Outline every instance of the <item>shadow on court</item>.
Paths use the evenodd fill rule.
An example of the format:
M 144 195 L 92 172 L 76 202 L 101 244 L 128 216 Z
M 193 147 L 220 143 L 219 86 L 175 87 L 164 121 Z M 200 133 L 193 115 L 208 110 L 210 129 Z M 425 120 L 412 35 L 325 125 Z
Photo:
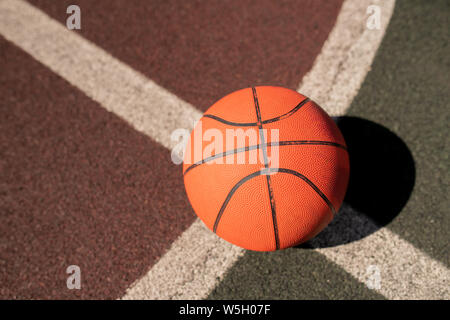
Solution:
M 383 126 L 364 119 L 347 116 L 334 118 L 347 143 L 350 160 L 350 179 L 344 202 L 334 220 L 317 236 L 311 240 L 298 246 L 297 248 L 321 248 L 335 246 L 355 241 L 365 237 L 391 222 L 401 211 L 407 202 L 413 189 L 415 181 L 415 167 L 412 155 L 405 143 L 395 134 Z

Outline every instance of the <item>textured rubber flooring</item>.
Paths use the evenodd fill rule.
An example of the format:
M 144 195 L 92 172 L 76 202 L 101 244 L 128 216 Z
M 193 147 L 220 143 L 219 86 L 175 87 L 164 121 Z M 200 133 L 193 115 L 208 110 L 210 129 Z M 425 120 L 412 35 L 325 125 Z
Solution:
M 265 84 L 278 85 L 296 89 L 303 76 L 311 67 L 335 21 L 341 5 L 342 0 L 274 1 L 267 0 L 259 1 L 242 0 L 224 1 L 219 0 L 205 1 L 198 0 L 192 1 L 144 1 L 139 0 L 119 1 L 97 1 L 81 0 L 76 3 L 83 9 L 83 26 L 79 33 L 103 48 L 113 55 L 200 109 L 205 110 L 218 99 L 228 93 L 246 87 Z M 66 9 L 71 1 L 32 0 L 31 2 L 65 25 Z
M 367 288 L 365 284 L 359 282 L 339 267 L 329 261 L 323 256 L 314 251 L 297 248 L 293 248 L 273 253 L 248 252 L 232 268 L 223 282 L 210 293 L 209 299 L 384 299 L 384 297 Z
M 138 133 L 122 120 L 102 108 L 20 50 L 0 38 L 0 60 L 9 62 L 0 73 L 0 92 L 3 98 L 0 110 L 0 148 L 1 152 L 0 193 L 1 222 L 0 227 L 0 277 L 1 281 L 0 294 L 1 298 L 75 298 L 119 298 L 131 283 L 144 274 L 175 238 L 191 224 L 195 217 L 186 198 L 180 168 L 171 163 L 169 151 L 146 136 Z M 83 271 L 83 290 L 66 290 L 66 267 L 77 264 Z
M 127 289 L 150 269 L 196 218 L 185 195 L 180 167 L 171 162 L 170 151 L 113 113 L 49 69 L 49 64 L 60 62 L 47 60 L 45 66 L 0 35 L 0 199 L 0 298 L 83 298 L 114 299 L 122 297 Z M 358 243 L 383 226 L 442 264 L 449 266 L 448 244 L 450 225 L 448 212 L 449 150 L 449 54 L 448 1 L 398 0 L 388 29 L 369 72 L 347 115 L 338 121 L 363 131 L 348 137 L 349 142 L 362 143 L 366 137 L 373 149 L 358 148 L 371 155 L 378 148 L 381 154 L 356 169 L 358 182 L 366 180 L 364 188 L 350 188 L 347 200 L 359 213 L 370 217 L 375 224 L 342 237 L 339 220 L 310 244 L 273 253 L 246 252 L 226 274 L 224 279 L 210 294 L 209 299 L 380 299 L 384 297 L 353 276 L 342 260 L 338 265 L 310 245 L 321 248 Z M 72 31 L 104 50 L 94 52 L 116 58 L 200 110 L 204 110 L 224 94 L 243 87 L 264 84 L 279 85 L 295 89 L 312 66 L 335 22 L 343 1 L 196 1 L 81 1 L 76 2 L 82 9 L 82 31 Z M 32 4 L 64 25 L 70 1 L 30 0 Z M 74 263 L 82 269 L 82 290 L 68 290 L 66 268 Z M 385 248 L 374 244 L 362 255 L 369 257 Z M 217 268 L 206 259 L 194 262 L 200 267 Z M 388 288 L 383 291 L 386 297 L 397 296 Z M 398 261 L 380 261 L 386 267 Z M 411 258 L 401 262 L 408 264 L 418 263 Z M 394 158 L 391 164 L 385 160 L 387 154 Z M 417 279 L 428 279 L 421 273 Z M 197 270 L 187 270 L 189 276 Z
M 448 17 L 450 10 L 450 3 L 446 1 L 423 2 L 423 1 L 398 1 L 388 30 L 372 67 L 358 95 L 353 102 L 348 114 L 371 120 L 391 130 L 406 144 L 413 157 L 416 174 L 414 189 L 406 205 L 401 212 L 387 227 L 403 238 L 436 259 L 449 266 L 450 260 L 448 244 L 450 233 L 449 197 L 450 165 L 448 159 L 450 152 L 449 124 L 450 120 L 450 81 L 449 77 L 450 55 Z M 396 194 L 401 194 L 406 186 L 399 186 Z M 385 177 L 387 184 L 390 177 Z
M 143 275 L 179 235 L 191 224 L 195 217 L 185 195 L 180 168 L 172 164 L 169 151 L 145 136 L 136 132 L 125 122 L 103 108 L 22 51 L 2 38 L 0 42 L 2 67 L 0 78 L 3 100 L 1 110 L 1 179 L 0 206 L 2 210 L 0 265 L 1 298 L 119 298 L 132 283 Z M 295 88 L 312 64 L 335 21 L 341 2 L 316 1 L 299 5 L 292 1 L 278 3 L 267 1 L 255 3 L 234 2 L 234 6 L 220 1 L 202 2 L 161 1 L 157 2 L 125 1 L 103 2 L 79 1 L 78 5 L 82 8 L 82 30 L 77 32 L 119 59 L 203 110 L 224 94 L 241 87 L 261 83 L 279 84 Z M 70 1 L 29 1 L 65 25 L 66 9 Z M 83 291 L 71 291 L 66 288 L 66 267 L 73 264 L 83 269 Z

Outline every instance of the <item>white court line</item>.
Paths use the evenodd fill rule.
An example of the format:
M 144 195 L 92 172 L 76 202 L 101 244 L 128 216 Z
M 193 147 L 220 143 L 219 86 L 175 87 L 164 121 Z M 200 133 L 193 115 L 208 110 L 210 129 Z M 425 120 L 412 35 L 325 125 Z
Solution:
M 177 128 L 189 128 L 202 114 L 193 107 L 154 83 L 85 39 L 72 32 L 40 11 L 22 0 L 0 0 L 0 32 L 5 38 L 14 43 L 104 107 L 120 116 L 138 130 L 148 135 L 166 147 L 171 148 L 170 132 Z M 386 21 L 382 25 L 382 30 L 370 31 L 360 27 L 361 21 L 366 21 L 365 8 L 374 1 L 353 1 L 347 0 L 344 4 L 335 26 L 311 71 L 306 75 L 299 90 L 309 95 L 334 115 L 343 114 L 352 101 L 372 63 L 373 55 L 380 43 L 393 9 L 393 1 L 379 3 Z M 147 274 L 130 288 L 124 298 L 155 299 L 196 299 L 205 298 L 244 251 L 218 238 L 197 219 L 172 245 L 169 251 L 151 268 Z M 407 292 L 415 292 L 414 296 L 425 299 L 433 297 L 433 293 L 445 292 L 440 298 L 448 297 L 447 282 L 450 274 L 447 268 L 386 229 L 381 229 L 370 236 L 356 242 L 338 247 L 317 250 L 361 281 L 366 270 L 365 263 L 377 264 L 382 271 L 393 272 L 393 276 L 412 280 L 399 283 L 388 279 L 389 290 L 384 290 L 385 284 L 378 291 L 390 299 L 412 297 Z M 379 254 L 375 252 L 374 261 L 365 261 L 358 250 L 366 250 L 378 245 Z M 314 79 L 323 79 L 316 85 L 309 85 Z M 360 79 L 352 85 L 348 84 L 349 79 Z M 435 290 L 418 290 L 417 285 L 421 288 L 439 288 Z M 337 102 L 335 108 L 329 108 L 333 101 Z M 403 255 L 399 255 L 398 248 L 402 248 Z M 327 68 L 322 67 L 322 63 L 329 63 Z M 347 93 L 347 84 L 352 89 Z
M 395 1 L 345 1 L 336 25 L 315 61 L 312 69 L 303 79 L 298 91 L 310 97 L 326 109 L 328 113 L 334 116 L 344 115 L 360 88 L 368 72 L 394 10 Z M 390 299 L 450 299 L 449 284 L 450 275 L 448 269 L 442 264 L 434 260 L 386 228 L 382 228 L 372 234 L 360 240 L 344 245 L 316 250 L 341 267 L 363 283 L 370 279 L 366 269 L 372 265 L 378 266 L 380 273 L 380 286 L 376 291 Z M 381 20 L 384 30 L 370 30 L 365 27 L 366 9 L 371 3 L 381 6 Z M 366 216 L 353 211 L 350 219 L 361 221 L 352 225 L 362 225 L 371 230 L 377 230 L 378 226 Z M 353 230 L 344 230 L 350 234 Z M 313 239 L 312 245 L 316 244 Z M 338 41 L 345 38 L 345 41 Z
M 360 88 L 370 68 L 376 52 L 381 42 L 392 15 L 395 4 L 395 0 L 347 0 L 343 4 L 335 26 L 323 46 L 321 52 L 315 61 L 312 70 L 304 76 L 298 89 L 299 92 L 311 98 L 326 110 L 332 116 L 344 115 Z M 368 6 L 374 4 L 381 7 L 381 30 L 369 30 L 366 26 L 367 15 L 366 10 Z
M 361 282 L 370 283 L 374 273 L 367 269 L 374 265 L 379 271 L 379 287 L 375 290 L 389 299 L 450 299 L 450 274 L 448 269 L 441 263 L 433 259 L 386 228 L 382 228 L 374 233 L 358 241 L 335 247 L 315 249 L 330 260 L 337 264 Z M 367 217 L 363 216 L 364 222 L 368 222 Z
M 123 118 L 137 130 L 146 134 L 167 148 L 172 148 L 175 143 L 170 140 L 170 134 L 176 128 L 193 128 L 193 123 L 201 117 L 202 113 L 191 105 L 166 90 L 79 35 L 75 32 L 69 30 L 38 9 L 21 0 L 0 0 L 0 22 L 1 32 L 4 37 L 14 43 L 36 59 L 108 110 Z

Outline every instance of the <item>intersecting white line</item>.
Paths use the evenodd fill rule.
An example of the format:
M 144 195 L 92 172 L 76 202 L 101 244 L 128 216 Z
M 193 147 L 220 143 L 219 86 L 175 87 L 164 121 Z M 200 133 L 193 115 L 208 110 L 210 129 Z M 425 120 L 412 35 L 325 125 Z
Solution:
M 170 138 L 171 132 L 178 128 L 191 128 L 194 122 L 201 117 L 201 112 L 74 32 L 70 32 L 63 26 L 36 8 L 21 0 L 0 0 L 0 34 L 12 42 L 90 97 L 106 109 L 120 116 L 137 130 L 146 134 L 167 148 L 172 148 L 175 143 Z M 346 0 L 343 5 L 335 26 L 310 71 L 304 78 L 298 90 L 319 102 L 331 115 L 343 115 L 350 105 L 370 68 L 375 53 L 381 42 L 394 7 L 394 1 Z M 364 239 L 338 247 L 316 250 L 364 283 L 367 264 L 377 264 L 383 273 L 382 284 L 378 292 L 390 299 L 416 298 L 421 299 L 449 299 L 448 281 L 450 277 L 448 269 L 387 229 L 383 228 Z M 245 251 L 222 240 L 196 220 L 175 242 L 145 276 L 134 283 L 123 298 L 128 299 L 204 299 Z M 382 30 L 369 30 L 365 28 L 366 6 L 377 2 L 382 7 Z M 371 255 L 363 254 L 368 250 L 372 250 Z

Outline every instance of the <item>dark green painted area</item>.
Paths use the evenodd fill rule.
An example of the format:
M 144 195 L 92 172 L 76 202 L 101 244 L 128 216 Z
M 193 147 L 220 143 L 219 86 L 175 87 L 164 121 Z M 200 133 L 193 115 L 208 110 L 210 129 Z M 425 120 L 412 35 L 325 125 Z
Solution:
M 413 157 L 415 165 L 416 177 L 413 191 L 406 205 L 387 227 L 433 258 L 449 266 L 449 251 L 450 209 L 448 184 L 450 179 L 449 147 L 450 109 L 450 48 L 449 44 L 450 34 L 450 1 L 434 1 L 405 0 L 397 2 L 392 20 L 371 68 L 347 115 L 357 116 L 373 121 L 391 130 L 405 142 Z
M 395 10 L 386 34 L 375 58 L 373 65 L 349 110 L 348 115 L 367 119 L 383 126 L 396 134 L 407 146 L 414 160 L 415 180 L 413 190 L 406 204 L 387 226 L 391 230 L 433 258 L 449 266 L 448 248 L 450 224 L 449 214 L 448 185 L 450 168 L 449 161 L 450 81 L 449 77 L 450 67 L 449 33 L 450 1 L 399 0 L 396 4 Z M 341 268 L 313 250 L 303 249 L 290 249 L 271 253 L 247 252 L 228 272 L 225 278 L 210 295 L 209 299 L 378 299 L 383 297 L 356 280 Z
M 265 253 L 248 251 L 233 267 L 218 287 L 210 294 L 209 299 L 382 299 L 383 297 L 371 290 L 348 274 L 343 269 L 331 262 L 322 255 L 312 250 L 292 248 L 285 250 Z

